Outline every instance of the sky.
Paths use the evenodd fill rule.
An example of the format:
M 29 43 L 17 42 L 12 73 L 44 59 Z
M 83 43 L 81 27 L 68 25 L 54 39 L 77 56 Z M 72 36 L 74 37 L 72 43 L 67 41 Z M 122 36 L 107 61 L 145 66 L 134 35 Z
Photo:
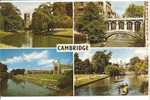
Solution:
M 129 0 L 131 1 L 113 1 L 109 2 L 113 5 L 112 6 L 113 11 L 117 13 L 117 15 L 122 16 L 124 13 L 126 9 L 129 5 L 130 4 L 143 5 L 144 5 L 144 2 L 142 1 L 135 1 Z
M 41 2 L 12 2 L 13 5 L 18 8 L 21 12 L 21 16 L 23 17 L 25 12 L 26 13 L 30 13 L 31 16 L 33 12 L 34 12 L 35 8 L 39 8 L 37 7 L 43 3 Z
M 20 9 L 22 15 L 21 15 L 23 18 L 23 14 L 26 13 L 31 13 L 32 14 L 34 12 L 35 8 L 36 8 L 43 3 L 45 3 L 44 0 L 39 2 L 35 2 L 35 1 L 39 1 L 38 0 L 34 0 L 34 2 L 17 2 L 12 2 L 14 6 L 15 5 L 18 9 Z M 140 5 L 144 5 L 144 2 L 142 1 L 134 1 L 130 0 L 132 1 L 110 1 L 110 2 L 112 5 L 113 12 L 114 10 L 120 17 L 124 12 L 126 8 L 127 8 L 129 4 L 133 3 L 134 4 Z
M 79 58 L 83 60 L 87 59 L 88 57 L 91 62 L 92 57 L 95 53 L 97 51 L 101 51 L 105 50 L 110 51 L 112 52 L 112 56 L 110 60 L 110 62 L 115 63 L 119 63 L 119 65 L 121 60 L 123 64 L 128 63 L 129 63 L 129 61 L 131 58 L 136 56 L 142 59 L 144 59 L 147 55 L 148 54 L 147 51 L 148 53 L 147 49 L 143 48 L 120 48 L 122 49 L 118 48 L 110 48 L 104 49 L 106 48 L 101 49 L 103 48 L 100 49 L 96 48 L 97 49 L 92 49 L 87 52 L 81 53 L 79 53 Z
M 72 53 L 67 52 L 65 53 L 61 53 L 56 51 L 56 49 L 4 49 L 0 50 L 0 62 L 7 65 L 8 67 L 8 71 L 11 71 L 13 69 L 19 69 L 17 68 L 23 69 L 21 68 L 28 70 L 49 70 L 53 68 L 53 62 L 58 62 L 58 61 L 63 64 L 72 64 Z

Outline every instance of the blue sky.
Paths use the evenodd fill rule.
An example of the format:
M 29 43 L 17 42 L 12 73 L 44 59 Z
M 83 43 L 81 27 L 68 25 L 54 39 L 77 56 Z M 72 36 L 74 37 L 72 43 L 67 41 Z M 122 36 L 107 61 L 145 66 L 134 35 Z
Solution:
M 63 64 L 72 64 L 72 53 L 60 53 L 55 50 L 57 49 L 3 49 L 1 50 L 0 51 L 0 62 L 6 64 L 8 67 L 9 71 L 13 69 L 22 68 L 29 69 L 27 70 L 31 69 L 40 70 L 38 69 L 45 70 L 49 69 L 49 70 L 53 68 L 53 62 L 58 62 L 58 61 Z
M 110 62 L 115 63 L 120 63 L 121 60 L 123 63 L 128 63 L 131 58 L 137 56 L 142 59 L 144 59 L 147 55 L 147 51 L 148 53 L 147 49 L 143 48 L 106 48 L 108 49 L 104 48 L 99 48 L 101 49 L 96 48 L 94 49 L 92 49 L 87 52 L 81 53 L 79 53 L 79 58 L 83 60 L 87 59 L 88 57 L 91 61 L 92 57 L 96 51 L 101 51 L 105 50 L 113 52 L 112 53 L 112 59 L 111 57 Z
M 124 13 L 126 9 L 129 5 L 130 4 L 143 5 L 144 5 L 144 2 L 142 1 L 135 1 L 131 0 L 129 1 L 111 1 L 113 11 L 114 11 L 120 16 L 122 16 Z

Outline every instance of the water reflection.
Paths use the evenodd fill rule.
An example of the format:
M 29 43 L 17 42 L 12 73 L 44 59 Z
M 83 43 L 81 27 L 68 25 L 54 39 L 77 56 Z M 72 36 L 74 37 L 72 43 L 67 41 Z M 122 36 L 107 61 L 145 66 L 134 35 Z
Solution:
M 109 38 L 106 43 L 106 46 L 111 47 L 123 47 L 121 46 L 127 47 L 134 46 L 134 39 L 133 41 L 134 38 L 124 33 L 120 34 L 114 35 Z
M 125 76 L 115 77 L 109 78 L 102 80 L 96 82 L 82 87 L 76 89 L 75 94 L 76 92 L 76 95 L 88 96 L 93 95 L 111 95 L 113 96 L 120 95 L 118 90 L 118 86 L 119 86 L 124 83 L 127 83 L 129 88 L 129 92 L 128 95 L 142 95 L 144 94 L 140 92 L 140 89 L 142 82 L 141 78 L 133 76 L 131 76 L 127 75 L 129 76 Z
M 7 83 L 8 81 L 8 79 L 0 79 L 0 96 L 5 93 L 8 87 Z
M 55 36 L 49 35 L 36 35 L 29 32 L 25 32 L 27 33 L 18 33 L 11 35 L 9 35 L 1 39 L 0 38 L 0 43 L 6 44 L 9 45 L 16 47 L 56 47 L 56 44 L 65 43 L 72 43 L 72 38 L 68 37 Z
M 18 81 L 10 79 L 4 79 L 6 80 L 2 80 L 0 83 L 1 84 L 0 88 L 0 92 L 2 96 L 46 96 L 55 95 L 56 91 L 46 88 L 30 83 L 26 81 Z

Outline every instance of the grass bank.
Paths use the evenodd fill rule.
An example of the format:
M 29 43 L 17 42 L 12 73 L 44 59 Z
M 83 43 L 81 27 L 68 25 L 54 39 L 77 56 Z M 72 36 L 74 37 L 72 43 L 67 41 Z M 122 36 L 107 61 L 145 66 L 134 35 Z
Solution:
M 15 33 L 9 32 L 0 31 L 0 40 L 5 37 L 11 35 L 13 35 Z M 11 47 L 16 48 L 13 46 L 2 43 L 0 43 L 0 48 L 13 48 Z
M 17 75 L 13 76 L 14 79 L 24 81 L 28 81 L 35 84 L 49 88 L 56 90 L 59 90 L 57 86 L 58 82 L 58 81 L 61 77 L 61 75 L 46 74 L 27 74 L 23 75 Z
M 15 33 L 9 32 L 0 31 L 0 38 L 2 38 L 6 36 L 14 34 Z
M 73 29 L 69 28 L 65 29 L 61 29 L 57 30 L 56 28 L 56 31 L 54 31 L 53 35 L 56 36 L 69 37 L 73 37 Z
M 96 74 L 78 74 L 76 75 L 75 76 L 75 87 L 77 87 L 77 88 L 91 83 L 95 82 L 99 80 L 104 79 L 110 76 L 103 74 L 100 75 Z

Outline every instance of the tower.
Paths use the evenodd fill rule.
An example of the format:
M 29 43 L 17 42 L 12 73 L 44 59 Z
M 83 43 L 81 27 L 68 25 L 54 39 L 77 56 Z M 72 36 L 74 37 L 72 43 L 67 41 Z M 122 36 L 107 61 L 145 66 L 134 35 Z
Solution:
M 53 65 L 54 65 L 53 70 L 53 74 L 61 74 L 61 70 L 60 63 L 57 61 L 56 63 L 54 60 Z
M 25 28 L 29 28 L 30 24 L 30 14 L 28 13 L 24 13 L 24 20 Z

